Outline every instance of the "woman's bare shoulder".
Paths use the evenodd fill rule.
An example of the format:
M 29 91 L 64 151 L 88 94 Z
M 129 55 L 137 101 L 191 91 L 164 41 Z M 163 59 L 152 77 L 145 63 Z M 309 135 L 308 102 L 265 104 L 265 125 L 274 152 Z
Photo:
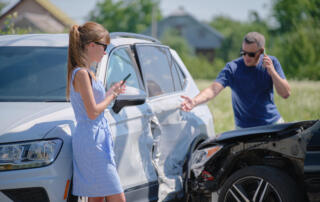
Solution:
M 89 77 L 88 76 L 88 71 L 84 68 L 80 68 L 82 69 L 79 69 L 75 74 L 76 79 L 77 77 L 81 79 Z

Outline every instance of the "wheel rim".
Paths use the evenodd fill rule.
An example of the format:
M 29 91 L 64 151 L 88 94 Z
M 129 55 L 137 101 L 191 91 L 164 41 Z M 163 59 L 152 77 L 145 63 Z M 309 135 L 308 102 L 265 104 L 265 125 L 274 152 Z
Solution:
M 253 176 L 243 178 L 239 179 L 231 185 L 231 186 L 227 191 L 224 200 L 226 202 L 267 202 L 265 201 L 272 202 L 282 202 L 280 195 L 276 189 L 267 181 L 262 178 L 257 177 Z

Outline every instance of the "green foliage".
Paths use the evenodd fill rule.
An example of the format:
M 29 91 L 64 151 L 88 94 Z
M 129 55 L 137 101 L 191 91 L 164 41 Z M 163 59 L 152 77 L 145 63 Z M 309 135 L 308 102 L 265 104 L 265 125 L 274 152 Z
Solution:
M 273 14 L 280 26 L 275 30 L 274 39 L 274 44 L 273 48 L 282 64 L 289 78 L 301 79 L 320 80 L 320 53 L 319 55 L 320 47 L 320 40 L 319 42 L 320 34 L 320 1 L 316 0 L 278 0 L 273 2 Z
M 190 73 L 194 78 L 203 79 L 214 79 L 217 75 L 221 68 L 224 66 L 224 62 L 220 59 L 216 59 L 213 64 L 208 61 L 208 59 L 202 56 L 196 56 L 193 49 L 190 47 L 185 39 L 181 37 L 177 31 L 173 29 L 169 29 L 164 33 L 161 39 L 162 43 L 167 45 L 171 47 L 173 49 L 179 54 Z
M 0 30 L 0 34 L 25 34 L 30 33 L 32 32 L 31 28 L 26 29 L 18 28 L 20 27 L 15 27 L 14 20 L 15 19 L 18 17 L 18 13 L 16 12 L 15 11 L 12 15 L 8 15 L 6 18 L 5 23 L 4 21 L 5 26 L 4 28 Z
M 194 50 L 190 47 L 186 40 L 180 36 L 177 30 L 173 29 L 169 29 L 165 31 L 160 40 L 161 40 L 162 43 L 167 45 L 171 47 L 173 49 L 178 52 L 179 55 L 183 55 L 184 54 L 189 55 L 193 54 Z
M 319 28 L 320 24 L 319 20 L 320 20 L 320 0 L 273 0 L 273 15 L 276 19 L 279 24 L 278 31 L 282 33 L 293 31 L 295 31 L 301 24 L 308 23 L 313 20 L 313 24 Z
M 215 59 L 213 63 L 210 63 L 206 58 L 202 56 L 198 56 L 182 54 L 183 55 L 180 55 L 184 63 L 188 69 L 193 78 L 200 79 L 207 79 L 211 80 L 215 79 L 218 74 L 225 65 L 224 61 L 220 59 Z
M 140 33 L 152 24 L 152 11 L 155 5 L 156 7 L 155 11 L 158 20 L 162 17 L 158 6 L 159 2 L 151 0 L 137 0 L 125 1 L 103 0 L 105 1 L 98 2 L 95 9 L 90 12 L 90 20 L 97 22 L 101 24 L 111 31 L 116 32 L 129 32 Z
M 292 78 L 301 79 L 306 78 L 314 80 L 320 80 L 319 61 L 319 48 L 320 44 L 315 37 L 316 34 L 314 28 L 308 28 L 302 27 L 295 32 L 286 34 L 283 34 L 282 40 L 278 40 L 278 46 L 282 47 L 283 53 L 280 54 L 283 66 L 285 67 L 287 75 Z M 320 36 L 318 32 L 318 38 Z

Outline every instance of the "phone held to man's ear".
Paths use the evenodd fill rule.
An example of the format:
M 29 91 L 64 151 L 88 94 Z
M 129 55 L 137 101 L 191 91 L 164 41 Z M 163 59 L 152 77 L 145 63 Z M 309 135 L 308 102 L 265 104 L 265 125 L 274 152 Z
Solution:
M 263 49 L 263 53 L 264 55 L 262 56 L 266 56 L 267 52 L 266 54 L 266 49 Z M 262 66 L 265 67 L 265 63 L 263 62 Z

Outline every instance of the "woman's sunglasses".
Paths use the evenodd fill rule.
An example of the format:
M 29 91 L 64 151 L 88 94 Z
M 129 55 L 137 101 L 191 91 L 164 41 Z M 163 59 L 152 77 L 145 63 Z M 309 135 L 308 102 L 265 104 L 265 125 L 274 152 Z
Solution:
M 100 45 L 104 47 L 104 51 L 106 51 L 108 45 L 100 42 L 94 42 L 95 44 Z
M 257 53 L 261 51 L 261 50 L 262 49 L 258 50 L 255 52 L 247 52 L 242 50 L 240 51 L 240 55 L 243 56 L 248 55 L 250 57 L 255 57 Z

